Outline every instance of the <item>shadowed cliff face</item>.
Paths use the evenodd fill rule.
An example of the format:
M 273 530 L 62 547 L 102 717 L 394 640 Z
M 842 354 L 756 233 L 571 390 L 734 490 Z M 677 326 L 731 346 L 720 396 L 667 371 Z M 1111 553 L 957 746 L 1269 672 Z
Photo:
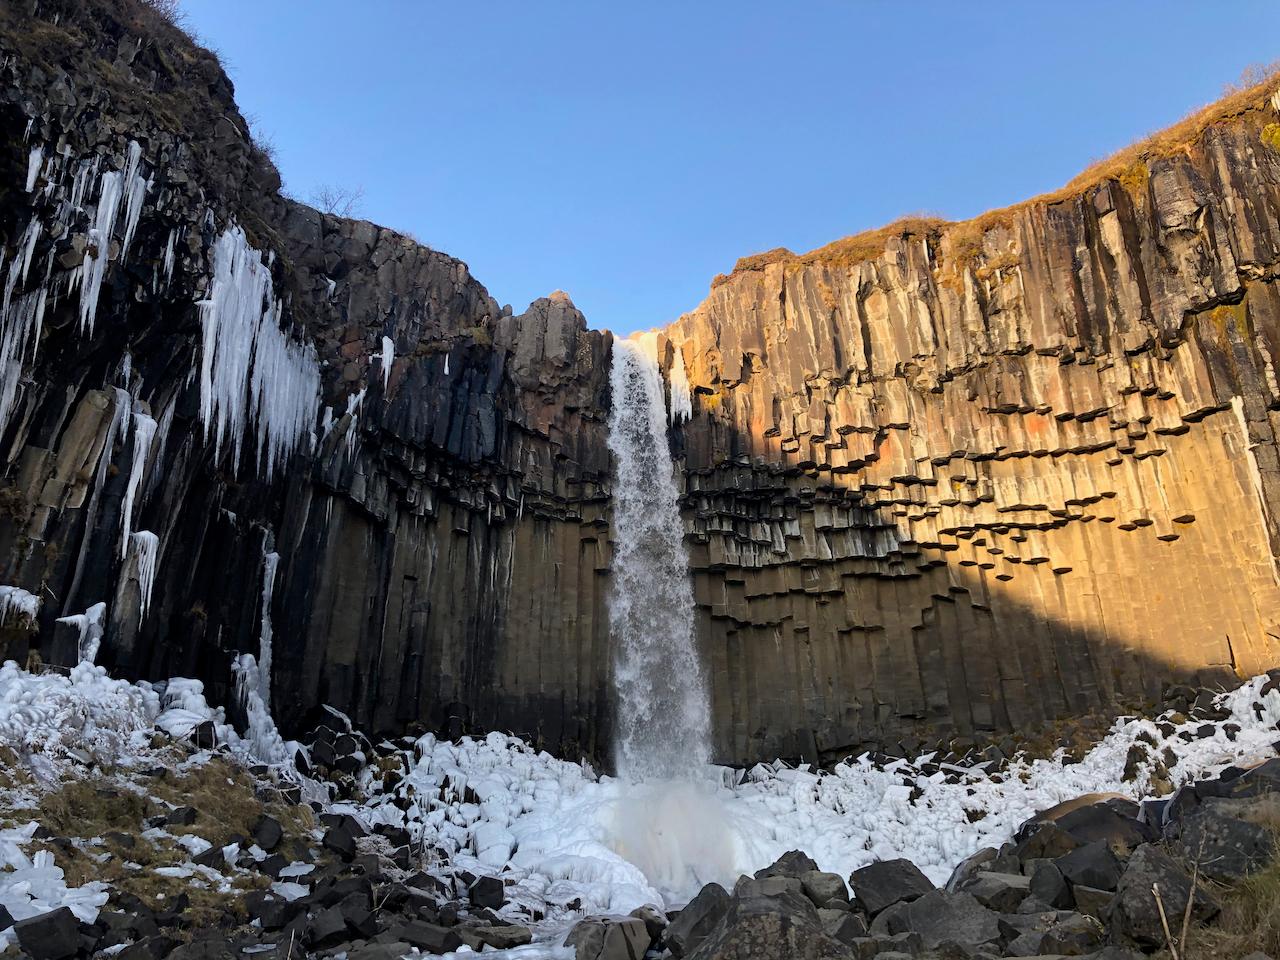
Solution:
M 518 316 L 498 305 L 460 262 L 372 224 L 327 216 L 280 195 L 279 175 L 252 142 L 217 60 L 130 1 L 0 7 L 1 364 L 16 390 L 0 431 L 0 581 L 41 597 L 38 619 L 0 622 L 0 657 L 73 660 L 78 628 L 57 620 L 106 602 L 101 662 L 129 677 L 200 676 L 214 702 L 231 704 L 229 659 L 258 649 L 265 551 L 281 554 L 271 607 L 275 639 L 273 707 L 286 730 L 329 702 L 374 731 L 421 722 L 447 731 L 507 729 L 563 753 L 605 756 L 612 723 L 607 603 L 610 578 L 609 334 L 591 330 L 566 296 L 554 293 Z M 1008 730 L 1150 694 L 1167 678 L 1245 675 L 1275 663 L 1277 509 L 1274 352 L 1280 324 L 1273 276 L 1280 257 L 1280 157 L 1259 134 L 1276 112 L 1266 106 L 1209 129 L 1185 154 L 1053 204 L 1031 204 L 976 232 L 955 227 L 889 234 L 879 254 L 857 262 L 753 262 L 667 330 L 666 370 L 678 361 L 694 390 L 692 419 L 673 428 L 703 650 L 711 667 L 718 758 L 742 762 L 780 754 L 830 757 L 857 745 Z M 280 313 L 273 329 L 315 362 L 322 416 L 273 476 L 250 454 L 238 466 L 207 437 L 201 372 L 218 241 L 236 223 L 267 264 Z M 132 501 L 131 530 L 155 533 L 157 570 L 144 617 L 145 570 L 121 520 Z M 115 226 L 100 224 L 106 174 L 141 184 L 136 212 L 125 194 Z M 92 331 L 82 322 L 86 263 L 104 266 Z M 248 423 L 246 451 L 262 430 Z

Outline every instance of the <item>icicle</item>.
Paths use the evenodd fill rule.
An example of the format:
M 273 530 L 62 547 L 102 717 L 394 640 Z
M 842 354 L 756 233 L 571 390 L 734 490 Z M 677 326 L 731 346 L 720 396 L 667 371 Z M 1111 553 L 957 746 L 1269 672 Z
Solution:
M 122 559 L 127 558 L 130 543 L 131 525 L 135 498 L 142 482 L 152 441 L 157 428 L 156 421 L 145 413 L 136 411 L 133 415 L 134 427 L 134 442 L 132 464 L 125 495 L 122 516 Z
M 175 248 L 177 228 L 175 227 L 170 230 L 163 258 L 163 274 L 164 282 L 166 286 L 170 283 L 174 266 L 175 258 Z
M 12 619 L 19 622 L 25 620 L 28 626 L 34 622 L 41 604 L 40 598 L 19 587 L 6 585 L 0 585 L 0 626 L 3 626 Z
M 381 370 L 384 383 L 384 393 L 388 389 L 394 356 L 394 345 L 393 341 L 390 337 L 382 336 Z
M 444 376 L 447 377 L 450 375 L 450 355 L 446 352 L 445 356 L 444 365 Z
M 154 468 L 149 470 L 143 493 L 143 498 L 149 498 L 154 495 L 156 489 L 163 480 L 162 466 L 164 461 L 164 456 L 176 406 L 176 401 L 169 403 L 159 420 L 155 437 L 152 444 L 153 452 L 151 459 Z
M 40 223 L 33 218 L 29 223 L 20 241 L 15 258 L 9 265 L 0 302 L 0 434 L 7 427 L 22 379 L 23 365 L 29 353 L 33 357 L 38 344 L 47 300 L 47 281 L 36 290 L 15 298 L 15 292 L 26 279 L 40 230 Z M 0 264 L 4 259 L 0 253 Z
M 260 648 L 258 661 L 259 681 L 259 691 L 264 707 L 270 708 L 271 676 L 273 653 L 273 631 L 271 613 L 275 577 L 280 555 L 272 550 L 264 553 L 264 568 L 261 598 L 261 617 Z M 272 539 L 269 533 L 266 546 L 271 545 Z
M 43 148 L 40 144 L 31 148 L 29 156 L 25 191 L 31 193 L 34 189 L 39 176 L 40 171 L 43 161 Z
M 692 397 L 686 370 L 682 346 L 676 345 L 673 361 L 669 374 L 669 424 L 674 427 L 678 422 L 690 420 L 692 416 Z
M 201 390 L 201 416 L 207 440 L 212 432 L 216 457 L 229 441 L 233 452 L 233 466 L 238 468 L 245 430 L 252 426 L 256 432 L 259 466 L 270 480 L 276 463 L 289 457 L 313 428 L 319 407 L 319 370 L 313 347 L 291 340 L 278 327 L 279 305 L 273 300 L 270 274 L 259 253 L 249 245 L 241 228 L 233 226 L 219 237 L 213 249 L 213 270 L 208 299 L 200 302 L 203 330 L 203 347 L 200 376 Z
M 135 230 L 148 183 L 137 172 L 142 148 L 135 142 L 131 142 L 125 171 L 109 171 L 100 178 L 99 198 L 88 234 L 89 244 L 77 275 L 80 286 L 79 330 L 92 335 L 101 287 L 110 257 L 110 247 L 122 200 L 126 203 L 125 234 L 119 255 L 122 262 Z M 78 178 L 73 188 L 73 206 L 78 206 L 77 202 L 84 189 Z
M 58 618 L 57 622 L 76 627 L 79 631 L 77 661 L 94 663 L 100 648 L 103 631 L 103 622 L 106 610 L 106 603 L 100 602 L 91 606 L 82 614 Z
M 333 411 L 331 406 L 326 405 L 321 418 L 321 438 L 326 440 L 333 427 Z
M 140 607 L 140 622 L 145 619 L 148 611 L 155 578 L 159 537 L 151 531 L 136 531 L 129 536 L 134 555 L 136 576 L 139 587 Z
M 126 205 L 124 234 L 119 256 L 123 262 L 136 229 L 146 193 L 151 183 L 137 173 L 141 157 L 141 147 L 135 140 L 129 143 L 129 154 L 124 178 L 125 201 Z

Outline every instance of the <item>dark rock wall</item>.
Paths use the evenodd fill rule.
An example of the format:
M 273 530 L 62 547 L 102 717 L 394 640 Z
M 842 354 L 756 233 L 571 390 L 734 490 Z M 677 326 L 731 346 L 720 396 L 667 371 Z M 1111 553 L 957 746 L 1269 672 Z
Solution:
M 462 263 L 370 223 L 327 216 L 282 196 L 278 173 L 254 142 L 217 60 L 133 0 L 0 6 L 0 285 L 14 275 L 0 331 L 35 330 L 13 306 L 47 294 L 39 334 L 1 372 L 17 390 L 0 430 L 0 580 L 43 598 L 35 627 L 13 618 L 0 625 L 0 656 L 70 663 L 79 632 L 57 619 L 107 603 L 101 662 L 130 677 L 201 676 L 214 702 L 231 703 L 230 657 L 259 649 L 264 552 L 281 554 L 271 609 L 275 640 L 273 709 L 287 729 L 330 702 L 372 730 L 422 722 L 451 731 L 507 728 L 561 752 L 605 755 L 609 732 L 608 334 L 591 330 L 563 293 L 514 316 L 490 297 Z M 680 362 L 694 389 L 694 417 L 671 434 L 683 471 L 701 639 L 712 667 L 718 747 L 725 761 L 785 755 L 831 756 L 851 747 L 920 736 L 979 736 L 1150 695 L 1166 677 L 1245 675 L 1275 663 L 1278 528 L 1275 351 L 1280 325 L 1274 275 L 1280 256 L 1280 157 L 1259 134 L 1276 116 L 1268 106 L 1212 128 L 1186 153 L 1060 202 L 1031 204 L 984 223 L 889 236 L 881 255 L 863 259 L 759 261 L 717 284 L 706 303 L 667 329 L 666 367 Z M 209 293 L 213 243 L 234 222 L 270 263 L 283 331 L 316 350 L 324 421 L 272 478 L 248 455 L 238 467 L 206 441 L 201 415 L 202 301 Z M 138 556 L 122 548 L 121 518 L 139 433 L 119 430 L 119 413 L 155 419 L 131 526 L 160 538 L 152 605 L 143 618 Z M 128 247 L 123 216 L 106 242 L 92 232 L 102 173 L 129 170 L 131 142 L 148 185 Z M 92 332 L 82 329 L 79 274 L 101 247 L 108 257 Z M 42 150 L 32 191 L 26 190 L 32 147 Z M 75 182 L 83 160 L 96 165 L 80 195 Z M 384 383 L 383 338 L 395 355 Z
M 344 709 L 369 728 L 396 728 L 415 720 L 513 729 L 562 750 L 598 753 L 607 730 L 604 636 L 608 459 L 602 420 L 607 403 L 608 335 L 590 331 L 563 293 L 536 302 L 520 317 L 499 306 L 460 262 L 372 224 L 326 216 L 281 196 L 278 174 L 251 138 L 218 62 L 138 4 L 105 2 L 0 9 L 0 105 L 6 267 L 17 254 L 32 218 L 40 225 L 28 277 L 17 280 L 13 297 L 49 292 L 38 347 L 5 372 L 22 378 L 3 438 L 5 458 L 0 536 L 0 581 L 42 596 L 37 634 L 11 621 L 0 628 L 1 655 L 23 659 L 33 643 L 44 661 L 66 664 L 75 658 L 77 630 L 56 620 L 108 602 L 101 663 L 132 676 L 196 675 L 207 680 L 214 702 L 231 701 L 229 661 L 237 651 L 258 652 L 264 551 L 282 554 L 274 590 L 275 709 L 284 725 L 300 723 L 323 701 Z M 238 468 L 206 444 L 200 413 L 201 316 L 196 302 L 208 295 L 213 242 L 234 221 L 270 260 L 287 330 L 316 348 L 328 421 L 310 450 L 268 479 L 248 454 Z M 80 328 L 76 272 L 92 242 L 98 179 L 72 204 L 75 173 L 87 159 L 98 173 L 126 170 L 131 140 L 141 146 L 140 174 L 151 181 L 127 252 L 123 217 L 115 225 L 92 335 Z M 121 552 L 121 512 L 133 461 L 133 438 L 114 426 L 121 407 L 149 414 L 159 423 L 131 527 L 159 535 L 158 571 L 147 616 L 141 618 L 137 561 Z M 61 157 L 25 191 L 31 148 Z M 384 386 L 382 338 L 393 341 L 394 362 Z M 171 235 L 176 249 L 170 278 L 164 264 Z

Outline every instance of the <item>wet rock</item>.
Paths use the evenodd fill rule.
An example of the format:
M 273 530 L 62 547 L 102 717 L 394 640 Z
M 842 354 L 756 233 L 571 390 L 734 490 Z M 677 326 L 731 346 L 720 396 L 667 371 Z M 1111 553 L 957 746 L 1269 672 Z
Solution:
M 1191 878 L 1175 861 L 1151 844 L 1138 847 L 1128 861 L 1105 920 L 1114 938 L 1120 942 L 1155 948 L 1163 944 L 1163 934 L 1153 885 L 1158 887 L 1167 914 L 1180 916 L 1192 895 Z M 1219 903 L 1201 886 L 1197 884 L 1192 907 L 1193 922 L 1206 922 L 1219 912 Z
M 35 960 L 63 960 L 76 954 L 81 948 L 79 924 L 73 913 L 66 906 L 14 923 L 13 927 L 17 940 L 23 951 Z
M 934 884 L 912 863 L 904 858 L 876 862 L 853 872 L 848 880 L 857 901 L 872 917 L 893 904 L 912 901 L 934 890 Z
M 575 960 L 642 960 L 651 942 L 645 923 L 637 918 L 608 917 L 587 919 L 579 922 L 571 929 L 564 942 L 564 946 L 573 947 L 575 952 Z
M 730 896 L 720 884 L 712 883 L 704 886 L 694 898 L 671 920 L 663 941 L 676 958 L 682 957 L 694 950 L 716 927 L 729 909 Z

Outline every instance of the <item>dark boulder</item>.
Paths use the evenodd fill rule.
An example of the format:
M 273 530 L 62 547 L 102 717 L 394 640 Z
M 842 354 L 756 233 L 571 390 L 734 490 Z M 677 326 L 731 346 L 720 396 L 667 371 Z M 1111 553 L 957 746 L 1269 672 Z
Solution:
M 1148 844 L 1139 847 L 1130 858 L 1118 885 L 1117 893 L 1107 912 L 1106 922 L 1116 942 L 1154 948 L 1163 945 L 1164 936 L 1153 886 L 1157 887 L 1167 915 L 1181 917 L 1192 892 L 1191 878 L 1181 866 L 1153 845 Z M 1202 886 L 1198 885 L 1192 904 L 1193 922 L 1207 922 L 1219 912 L 1219 904 Z
M 671 921 L 666 930 L 664 943 L 676 958 L 682 957 L 693 951 L 716 927 L 729 909 L 730 895 L 720 884 L 711 883 L 704 886 L 699 892 Z
M 895 903 L 912 901 L 934 890 L 935 886 L 911 861 L 903 859 L 878 861 L 853 872 L 848 880 L 857 900 L 871 917 Z
M 792 850 L 785 853 L 769 866 L 755 872 L 754 877 L 758 879 L 774 876 L 783 876 L 800 878 L 802 874 L 819 870 L 816 862 L 799 850 Z
M 1073 885 L 1082 885 L 1104 890 L 1115 890 L 1123 870 L 1122 865 L 1106 841 L 1100 840 L 1083 845 L 1053 862 L 1063 876 Z
M 35 960 L 62 960 L 75 955 L 81 948 L 79 923 L 69 908 L 63 907 L 14 923 L 13 928 L 23 951 Z

